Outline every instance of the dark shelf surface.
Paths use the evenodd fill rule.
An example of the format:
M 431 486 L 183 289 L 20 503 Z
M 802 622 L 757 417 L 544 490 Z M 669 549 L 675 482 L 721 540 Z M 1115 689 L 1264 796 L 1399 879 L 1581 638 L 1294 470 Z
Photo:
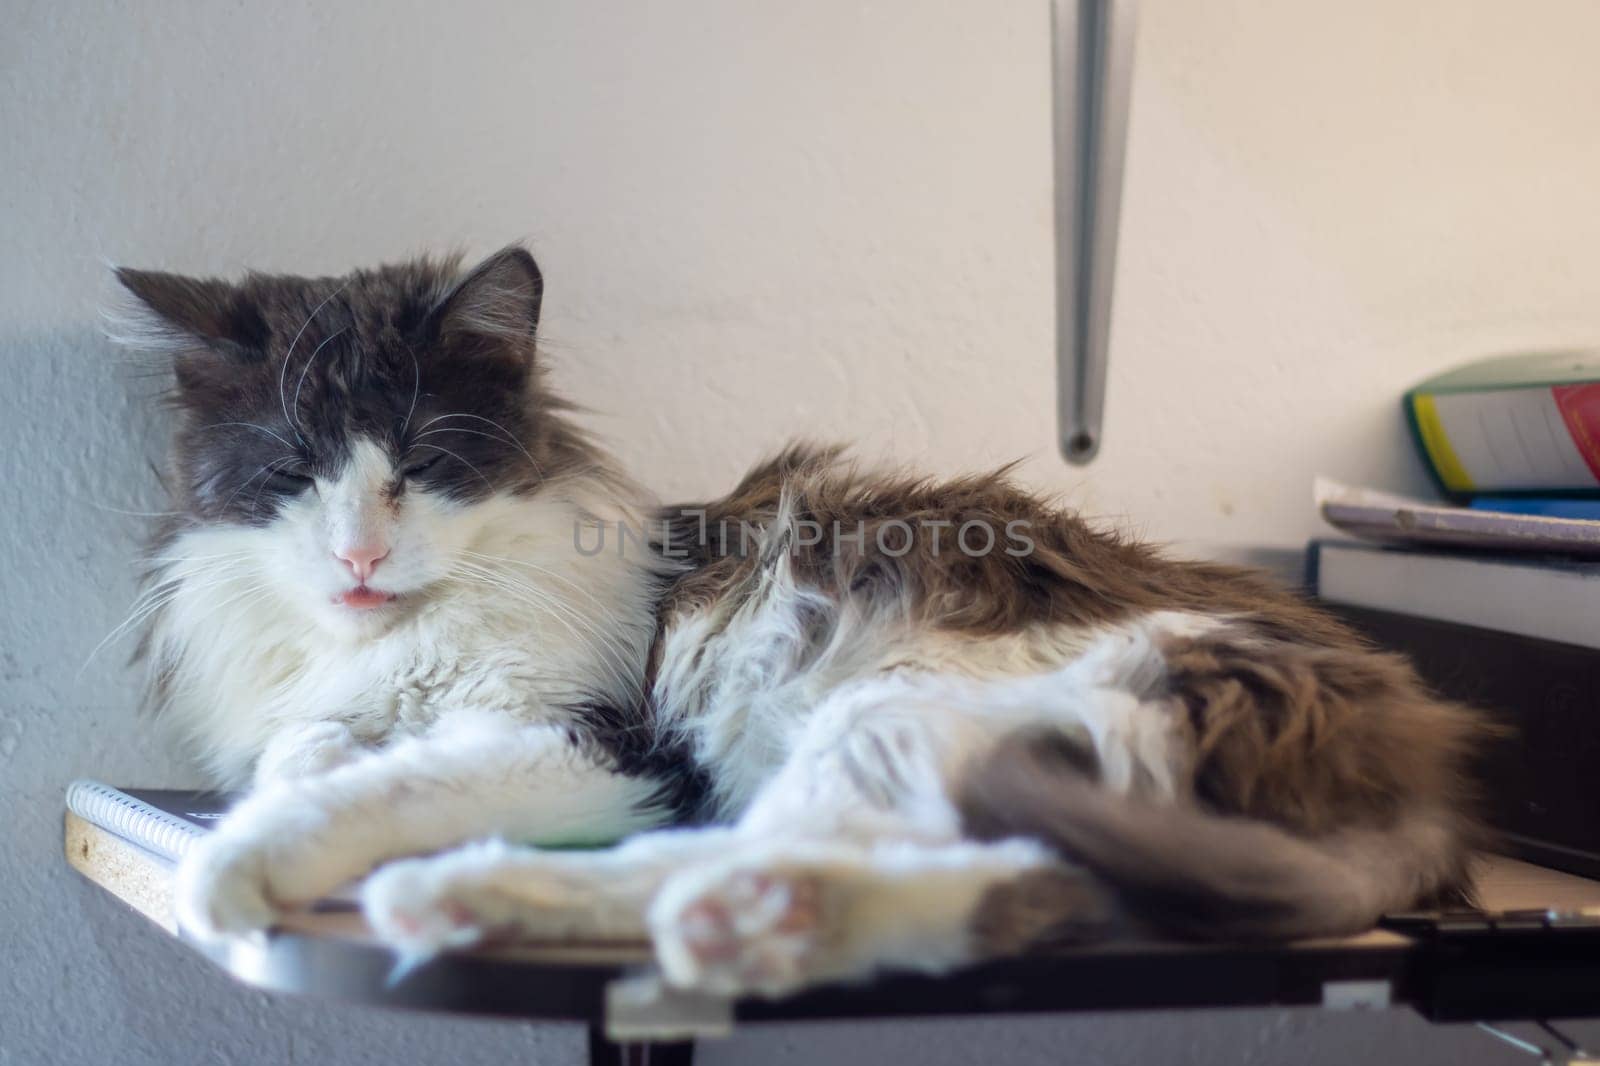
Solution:
M 1600 1016 L 1600 929 L 1455 938 L 1414 937 L 1380 929 L 1354 938 L 1275 944 L 1111 943 L 987 964 L 940 976 L 887 975 L 865 984 L 823 987 L 781 1000 L 747 999 L 732 1005 L 732 1016 L 741 1022 L 1282 1005 L 1408 1005 L 1437 1020 Z M 296 913 L 273 933 L 216 948 L 192 945 L 236 978 L 263 989 L 390 1007 L 599 1023 L 605 1019 L 607 990 L 616 980 L 648 971 L 650 958 L 643 944 L 572 944 L 447 955 L 392 983 L 393 956 L 368 936 L 358 914 L 348 912 Z M 81 873 L 170 931 L 170 866 L 103 831 L 68 816 L 67 857 Z M 1485 856 L 1480 883 L 1485 906 L 1497 910 L 1600 906 L 1600 883 L 1499 856 Z

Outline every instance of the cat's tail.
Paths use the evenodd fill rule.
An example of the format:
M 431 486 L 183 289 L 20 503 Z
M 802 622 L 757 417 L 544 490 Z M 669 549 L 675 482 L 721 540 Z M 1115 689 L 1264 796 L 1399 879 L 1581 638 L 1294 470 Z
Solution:
M 1298 835 L 1264 821 L 1209 812 L 1189 804 L 1158 803 L 1115 793 L 1099 785 L 1093 767 L 1062 756 L 1059 740 L 1037 737 L 1010 740 L 975 769 L 962 791 L 960 805 L 968 833 L 982 839 L 1019 836 L 1043 841 L 1111 890 L 1118 909 L 1137 926 L 1168 934 L 1200 939 L 1278 939 L 1352 934 L 1370 928 L 1383 913 L 1469 897 L 1468 848 L 1462 824 L 1448 812 L 1420 810 L 1398 816 L 1391 825 L 1345 829 L 1315 838 Z

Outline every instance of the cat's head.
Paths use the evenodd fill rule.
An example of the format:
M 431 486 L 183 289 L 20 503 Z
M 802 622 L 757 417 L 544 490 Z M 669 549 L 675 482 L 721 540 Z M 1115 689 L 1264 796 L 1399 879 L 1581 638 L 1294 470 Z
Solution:
M 205 543 L 207 551 L 229 553 L 224 566 L 246 570 L 328 630 L 357 637 L 382 632 L 467 563 L 466 553 L 495 515 L 588 460 L 584 443 L 558 415 L 562 406 L 541 387 L 535 345 L 542 290 L 541 272 L 528 252 L 513 246 L 462 274 L 454 263 L 425 260 L 327 278 L 251 275 L 236 283 L 120 268 L 116 275 L 133 300 L 115 319 L 116 338 L 171 360 L 176 421 L 169 486 L 181 516 L 172 542 Z

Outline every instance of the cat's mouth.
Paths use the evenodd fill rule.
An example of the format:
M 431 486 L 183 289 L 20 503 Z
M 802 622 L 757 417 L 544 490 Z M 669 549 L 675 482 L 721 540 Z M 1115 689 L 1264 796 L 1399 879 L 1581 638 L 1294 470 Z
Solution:
M 386 606 L 396 600 L 396 594 L 371 588 L 363 584 L 347 590 L 337 596 L 335 602 L 351 609 L 361 611 L 372 610 Z

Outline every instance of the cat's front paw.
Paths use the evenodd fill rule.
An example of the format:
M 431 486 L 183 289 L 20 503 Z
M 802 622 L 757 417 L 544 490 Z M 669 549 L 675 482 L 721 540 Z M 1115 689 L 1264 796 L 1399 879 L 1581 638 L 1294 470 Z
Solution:
M 272 898 L 268 872 L 271 859 L 269 849 L 252 839 L 219 833 L 201 842 L 180 864 L 176 878 L 174 908 L 180 928 L 206 941 L 266 929 L 277 919 L 280 909 Z
M 419 961 L 443 952 L 475 946 L 485 939 L 496 920 L 490 913 L 493 899 L 477 889 L 476 875 L 486 858 L 487 847 L 481 846 L 439 856 L 393 862 L 370 875 L 361 889 L 362 910 L 375 935 L 405 960 Z
M 690 872 L 667 884 L 651 910 L 650 927 L 658 961 L 667 980 L 677 986 L 722 995 L 754 993 L 777 996 L 831 975 L 827 947 L 834 928 L 838 901 L 818 873 L 797 866 L 757 865 L 714 872 Z
M 368 750 L 346 724 L 333 721 L 322 721 L 281 733 L 269 743 L 258 759 L 254 774 L 257 789 L 279 783 L 319 775 L 349 763 Z

